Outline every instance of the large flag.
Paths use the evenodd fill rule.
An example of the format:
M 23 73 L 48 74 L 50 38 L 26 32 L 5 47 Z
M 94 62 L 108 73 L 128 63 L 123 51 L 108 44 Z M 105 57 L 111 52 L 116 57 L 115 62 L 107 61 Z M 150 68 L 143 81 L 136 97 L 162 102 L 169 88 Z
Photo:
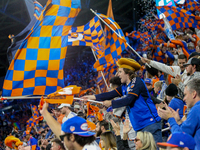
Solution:
M 110 67 L 115 64 L 116 64 L 117 60 L 121 58 L 121 54 L 123 50 L 127 48 L 126 41 L 123 33 L 119 25 L 112 19 L 102 14 L 97 14 L 116 32 L 115 34 L 107 25 L 106 27 L 105 25 L 106 31 L 106 37 L 105 50 L 102 56 L 95 62 L 94 67 L 97 71 L 101 71 L 106 69 Z M 118 33 L 120 37 L 117 36 L 116 33 Z
M 12 60 L 15 55 L 15 54 L 20 46 L 24 39 L 27 35 L 31 29 L 35 24 L 37 20 L 38 20 L 41 13 L 43 9 L 43 7 L 40 3 L 35 0 L 32 0 L 34 4 L 34 13 L 32 18 L 28 25 L 18 34 L 14 36 L 12 36 L 10 37 L 11 41 L 11 45 L 8 47 L 7 51 L 7 55 L 9 63 L 11 63 Z
M 103 33 L 100 22 L 97 16 L 96 16 L 85 25 L 78 27 L 72 27 L 70 31 L 69 32 L 68 37 L 68 41 L 67 45 L 76 46 L 93 46 L 98 44 L 102 42 L 104 39 Z
M 79 0 L 48 0 L 46 6 L 35 25 L 32 29 L 19 48 L 15 56 L 10 65 L 5 78 L 3 88 L 3 96 L 10 96 L 33 95 L 46 95 L 58 90 L 64 87 L 63 66 L 65 61 L 65 57 L 67 50 L 68 33 L 74 21 L 80 10 L 81 5 Z
M 191 27 L 195 28 L 199 28 L 200 21 L 200 17 L 198 16 L 194 16 L 191 12 L 187 11 L 184 9 L 178 7 L 170 6 L 163 6 L 161 7 L 157 7 L 159 11 L 163 13 L 165 15 L 169 22 L 172 28 L 172 30 L 176 30 L 180 28 L 187 28 Z

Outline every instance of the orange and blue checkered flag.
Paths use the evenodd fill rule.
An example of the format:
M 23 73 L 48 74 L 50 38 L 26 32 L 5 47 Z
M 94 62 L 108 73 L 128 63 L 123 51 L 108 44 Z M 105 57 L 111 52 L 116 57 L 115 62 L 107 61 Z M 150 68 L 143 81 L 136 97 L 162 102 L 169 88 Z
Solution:
M 110 67 L 117 62 L 117 60 L 121 58 L 121 54 L 123 50 L 127 48 L 127 46 L 125 38 L 123 32 L 118 24 L 112 19 L 102 14 L 97 14 L 111 27 L 109 28 L 107 25 L 105 26 L 106 30 L 106 37 L 105 50 L 102 56 L 95 62 L 94 67 L 97 71 L 100 71 L 105 70 L 105 69 Z M 121 37 L 121 38 L 116 35 L 116 34 L 117 32 Z M 110 28 L 112 28 L 116 33 L 114 33 Z
M 186 0 L 185 4 L 186 10 L 193 12 L 194 11 L 198 10 L 199 12 L 200 8 L 200 4 L 193 0 Z
M 100 43 L 104 40 L 104 37 L 100 22 L 97 16 L 96 16 L 85 25 L 77 27 L 72 27 L 70 31 L 69 30 L 68 39 L 68 44 L 66 45 L 77 46 L 94 46 Z
M 39 113 L 37 107 L 34 105 L 31 106 L 32 113 L 32 117 L 27 121 L 26 130 L 31 131 L 32 127 L 38 124 L 39 122 L 40 121 L 36 118 L 39 118 Z
M 35 0 L 34 1 L 34 16 L 38 21 L 40 16 L 40 15 L 43 9 L 43 7 L 40 3 Z
M 3 96 L 11 96 L 34 95 L 47 95 L 56 91 L 64 87 L 63 67 L 64 65 L 67 49 L 68 33 L 74 21 L 80 10 L 81 5 L 79 0 L 48 0 L 45 8 L 42 12 L 39 18 L 35 25 L 32 29 L 19 48 L 12 61 L 7 72 L 4 82 L 3 89 Z
M 191 27 L 195 28 L 199 28 L 200 21 L 200 17 L 198 16 L 194 16 L 191 12 L 187 11 L 184 9 L 178 7 L 170 6 L 159 6 L 157 7 L 159 11 L 165 15 L 169 22 L 172 28 L 172 30 L 176 30 L 182 28 L 187 28 Z

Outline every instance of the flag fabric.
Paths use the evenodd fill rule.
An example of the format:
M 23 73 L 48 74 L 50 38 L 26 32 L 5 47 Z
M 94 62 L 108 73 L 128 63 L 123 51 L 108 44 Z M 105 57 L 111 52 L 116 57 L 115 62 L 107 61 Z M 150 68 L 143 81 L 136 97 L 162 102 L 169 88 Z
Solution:
M 163 63 L 167 63 L 167 61 L 165 57 L 165 55 L 161 50 L 158 46 L 156 50 L 154 50 L 153 55 L 153 60 Z
M 56 104 L 67 103 L 71 105 L 72 105 L 74 96 L 75 94 L 79 94 L 80 92 L 81 87 L 79 87 L 75 85 L 71 85 L 69 86 L 68 86 L 57 91 L 48 95 L 47 98 L 44 99 L 43 97 L 41 98 L 39 106 L 39 110 L 41 110 L 44 103 L 45 102 L 52 104 Z
M 48 0 L 46 6 L 35 25 L 32 29 L 19 48 L 15 56 L 10 65 L 5 78 L 3 88 L 3 96 L 11 96 L 34 95 L 47 95 L 64 87 L 63 67 L 65 61 L 65 57 L 67 50 L 68 33 L 74 21 L 80 10 L 80 0 L 53 0 Z
M 156 0 L 156 6 L 176 6 L 174 0 Z M 162 19 L 163 18 L 160 11 L 157 9 L 157 12 L 158 18 Z
M 39 20 L 40 15 L 43 9 L 43 7 L 40 3 L 35 0 L 34 1 L 34 9 L 35 7 L 34 11 L 34 15 L 37 20 Z
M 127 48 L 126 41 L 123 33 L 120 27 L 115 21 L 108 17 L 102 14 L 98 14 L 114 31 L 120 35 L 120 37 L 117 36 L 109 27 L 105 26 L 106 30 L 106 37 L 105 50 L 102 56 L 95 62 L 94 67 L 97 71 L 101 71 L 106 69 L 107 68 L 111 67 L 112 65 L 116 64 L 116 61 L 121 58 L 121 54 L 123 50 Z
M 39 113 L 36 106 L 34 105 L 31 106 L 32 112 L 32 117 L 27 121 L 26 130 L 27 131 L 31 131 L 32 127 L 38 124 L 39 122 L 40 121 L 36 118 L 39 118 Z
M 103 33 L 100 22 L 97 16 L 96 16 L 91 20 L 86 24 L 86 25 L 78 27 L 72 27 L 68 34 L 68 40 L 67 45 L 76 46 L 91 46 L 96 45 L 102 42 L 104 39 Z
M 199 10 L 200 7 L 200 4 L 198 3 L 194 0 L 186 0 L 185 4 L 186 10 L 193 12 L 194 11 L 198 10 L 199 12 L 200 8 Z
M 38 19 L 39 21 L 39 17 L 43 9 L 43 7 L 40 3 L 35 0 L 33 0 L 34 4 L 34 12 L 33 16 L 35 17 L 32 17 L 30 22 L 29 23 L 20 33 L 16 35 L 11 38 L 10 38 L 12 42 L 12 39 L 14 39 L 10 46 L 8 47 L 7 51 L 7 55 L 9 63 L 11 63 L 12 60 L 15 55 L 15 54 L 20 46 L 24 39 L 24 37 L 26 37 L 29 32 L 36 22 Z
M 21 130 L 21 128 L 18 122 L 15 122 L 13 123 L 14 129 L 19 130 Z
M 102 115 L 99 111 L 99 108 L 96 106 L 90 105 L 90 102 L 87 102 L 86 107 L 87 105 L 87 117 L 90 115 L 92 115 L 96 117 L 99 121 L 102 121 L 103 120 L 103 116 Z
M 200 17 L 198 16 L 194 16 L 191 12 L 187 11 L 184 9 L 178 7 L 170 6 L 164 6 L 160 7 L 161 6 L 157 7 L 159 11 L 165 15 L 169 22 L 172 28 L 172 30 L 176 30 L 182 28 L 187 28 L 191 27 L 195 28 L 199 28 L 200 21 Z

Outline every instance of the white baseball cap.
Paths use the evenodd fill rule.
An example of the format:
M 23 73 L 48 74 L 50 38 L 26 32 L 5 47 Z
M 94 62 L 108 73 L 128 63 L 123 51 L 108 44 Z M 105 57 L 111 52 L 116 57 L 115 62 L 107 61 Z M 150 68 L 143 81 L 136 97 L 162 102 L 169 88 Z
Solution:
M 71 107 L 71 105 L 66 103 L 62 103 L 58 108 L 60 109 L 64 107 L 64 106 Z

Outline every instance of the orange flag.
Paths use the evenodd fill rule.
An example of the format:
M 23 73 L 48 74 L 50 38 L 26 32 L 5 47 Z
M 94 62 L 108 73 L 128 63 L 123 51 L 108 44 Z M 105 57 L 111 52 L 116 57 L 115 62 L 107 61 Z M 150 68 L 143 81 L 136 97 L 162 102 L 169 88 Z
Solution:
M 67 103 L 71 105 L 73 103 L 73 99 L 75 94 L 79 94 L 81 87 L 79 87 L 75 85 L 70 85 L 72 86 L 68 86 L 55 92 L 48 95 L 47 98 L 44 99 L 43 97 L 41 98 L 39 106 L 39 110 L 41 110 L 44 103 L 45 102 L 52 104 L 56 104 Z

